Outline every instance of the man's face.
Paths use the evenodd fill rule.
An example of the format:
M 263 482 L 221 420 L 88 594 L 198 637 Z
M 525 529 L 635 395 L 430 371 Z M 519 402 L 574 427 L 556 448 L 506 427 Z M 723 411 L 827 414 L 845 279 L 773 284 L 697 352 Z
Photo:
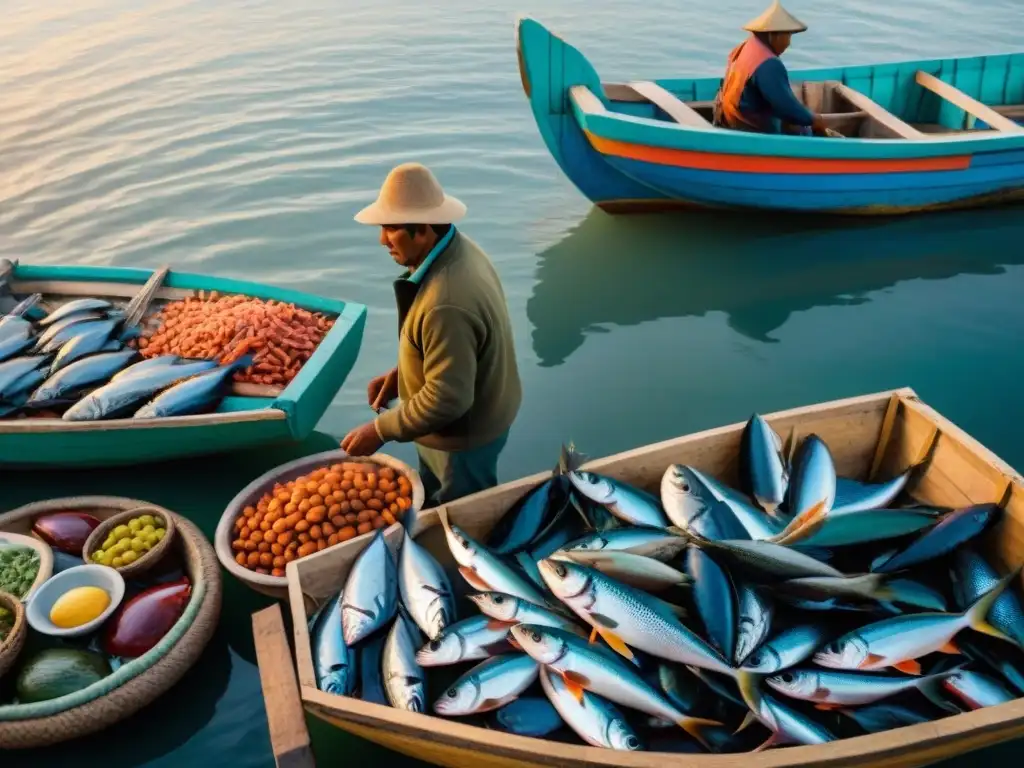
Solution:
M 430 239 L 431 231 L 430 227 L 422 227 L 416 230 L 412 237 L 404 226 L 384 225 L 381 229 L 380 244 L 387 248 L 395 262 L 401 266 L 407 268 L 418 266 L 431 247 Z
M 777 32 L 775 33 L 771 33 L 770 38 L 771 47 L 775 52 L 776 54 L 781 56 L 788 48 L 791 42 L 792 34 L 788 32 Z

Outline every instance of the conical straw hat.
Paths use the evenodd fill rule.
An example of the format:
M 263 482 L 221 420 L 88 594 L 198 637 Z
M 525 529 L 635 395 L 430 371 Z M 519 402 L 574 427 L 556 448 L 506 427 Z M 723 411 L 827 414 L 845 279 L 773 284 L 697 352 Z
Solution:
M 745 25 L 743 29 L 752 32 L 781 32 L 798 33 L 808 30 L 807 25 L 797 19 L 782 7 L 779 0 L 773 0 L 772 5 L 758 17 Z
M 424 224 L 449 224 L 461 219 L 466 213 L 466 206 L 459 200 L 446 194 L 431 171 L 419 163 L 405 163 L 394 168 L 386 177 L 376 201 L 363 209 L 354 217 L 357 222 L 370 225 Z

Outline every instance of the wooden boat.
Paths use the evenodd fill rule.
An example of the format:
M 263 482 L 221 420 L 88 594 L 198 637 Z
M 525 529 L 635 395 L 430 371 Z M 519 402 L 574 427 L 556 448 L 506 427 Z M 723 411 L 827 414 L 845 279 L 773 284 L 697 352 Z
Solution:
M 321 692 L 316 686 L 307 621 L 313 610 L 341 588 L 361 546 L 336 547 L 287 565 L 300 697 L 306 710 L 326 722 L 404 754 L 444 766 L 588 766 L 629 766 L 637 768 L 706 768 L 741 764 L 748 768 L 860 765 L 893 768 L 920 766 L 1024 735 L 1024 699 L 916 726 L 813 746 L 787 747 L 746 754 L 706 755 L 614 751 L 518 736 Z M 922 503 L 958 507 L 973 502 L 1003 502 L 1006 512 L 1000 525 L 982 541 L 993 564 L 1006 571 L 1024 556 L 1024 479 L 1000 459 L 916 397 L 911 389 L 902 389 L 789 410 L 764 416 L 780 435 L 816 433 L 829 445 L 839 474 L 850 478 L 890 477 L 929 455 L 929 460 L 910 490 Z M 587 463 L 584 467 L 656 492 L 665 468 L 672 463 L 685 463 L 734 484 L 743 423 L 693 434 Z M 514 502 L 551 475 L 543 472 L 460 500 L 446 507 L 449 519 L 475 538 L 482 539 Z M 446 546 L 437 511 L 427 509 L 418 519 L 412 534 L 448 569 L 454 564 Z M 451 576 L 453 587 L 463 582 L 459 576 Z
M 199 291 L 238 294 L 286 302 L 333 317 L 336 322 L 298 374 L 285 388 L 236 383 L 214 413 L 153 419 L 124 419 L 90 422 L 69 422 L 58 419 L 0 419 L 0 466 L 109 466 L 162 460 L 220 452 L 267 442 L 304 439 L 312 432 L 355 363 L 361 344 L 366 315 L 364 305 L 261 284 L 199 274 L 170 271 L 164 280 L 151 306 L 197 295 Z M 144 269 L 84 266 L 42 266 L 17 264 L 11 286 L 16 297 L 40 292 L 48 309 L 75 298 L 90 297 L 106 298 L 117 304 L 134 296 L 153 273 Z
M 533 19 L 521 19 L 517 28 L 518 62 L 523 85 L 542 138 L 561 169 L 588 199 L 610 213 L 661 210 L 683 207 L 746 208 L 862 214 L 892 214 L 1004 202 L 1024 195 L 1024 52 L 983 56 L 790 71 L 796 95 L 813 111 L 825 114 L 827 123 L 846 139 L 757 134 L 712 127 L 712 110 L 721 77 L 684 78 L 604 84 L 584 55 Z
M 170 690 L 201 657 L 219 623 L 222 598 L 222 580 L 219 565 L 213 549 L 196 524 L 168 510 L 156 507 L 173 519 L 176 531 L 172 547 L 192 585 L 191 599 L 180 619 L 156 646 L 138 658 L 127 661 L 111 675 L 78 692 L 44 702 L 0 706 L 0 750 L 30 749 L 48 746 L 98 732 L 129 717 Z M 0 531 L 30 535 L 35 518 L 47 513 L 72 510 L 86 512 L 102 520 L 126 510 L 155 506 L 146 502 L 120 497 L 95 496 L 54 499 L 28 504 L 0 515 Z

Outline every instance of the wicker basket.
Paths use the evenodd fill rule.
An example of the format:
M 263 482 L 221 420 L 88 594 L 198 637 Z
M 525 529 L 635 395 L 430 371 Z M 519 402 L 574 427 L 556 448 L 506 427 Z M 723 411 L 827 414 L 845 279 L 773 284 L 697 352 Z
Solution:
M 226 570 L 242 582 L 256 591 L 277 599 L 288 599 L 287 578 L 257 573 L 238 564 L 231 546 L 235 522 L 246 506 L 255 505 L 261 497 L 277 483 L 283 483 L 313 471 L 326 465 L 343 462 L 355 462 L 375 464 L 391 468 L 407 477 L 412 488 L 412 506 L 398 523 L 413 520 L 424 503 L 425 493 L 419 474 L 407 464 L 389 455 L 378 453 L 368 457 L 349 457 L 344 450 L 334 450 L 307 456 L 274 468 L 249 484 L 227 506 L 215 532 L 214 543 L 218 559 Z M 334 546 L 343 546 L 353 542 L 363 542 L 375 532 L 372 531 Z
M 192 622 L 170 648 L 150 666 L 98 697 L 79 706 L 45 716 L 11 720 L 0 719 L 0 750 L 42 747 L 81 737 L 104 729 L 132 715 L 164 694 L 197 662 L 213 635 L 219 621 L 222 593 L 221 573 L 214 551 L 199 529 L 187 519 L 158 507 L 161 512 L 173 517 L 177 531 L 176 546 L 182 554 L 186 569 L 194 587 L 202 583 L 205 593 L 194 614 Z M 118 512 L 151 505 L 138 500 L 115 497 L 76 497 L 33 503 L 0 515 L 0 529 L 21 532 L 30 528 L 34 517 L 47 512 L 68 509 L 84 510 L 104 519 Z
M 173 516 L 150 504 L 118 513 L 102 521 L 87 539 L 83 548 L 83 558 L 86 563 L 92 563 L 93 553 L 99 549 L 110 532 L 116 527 L 144 514 L 148 514 L 159 518 L 165 527 L 166 533 L 161 541 L 135 561 L 115 569 L 126 579 L 137 577 L 157 565 L 170 549 L 176 528 Z
M 16 597 L 6 592 L 0 592 L 0 606 L 10 610 L 14 615 L 14 624 L 6 639 L 0 643 L 0 679 L 9 670 L 17 658 L 24 645 L 27 634 L 27 623 L 25 619 L 23 603 Z

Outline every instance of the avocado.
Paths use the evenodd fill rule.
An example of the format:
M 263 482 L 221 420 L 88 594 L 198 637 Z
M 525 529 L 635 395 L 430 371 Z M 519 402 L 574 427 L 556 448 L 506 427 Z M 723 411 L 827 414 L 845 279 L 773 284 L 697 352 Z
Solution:
M 25 663 L 21 670 L 16 683 L 18 699 L 22 704 L 54 699 L 83 689 L 111 674 L 110 664 L 104 657 L 94 652 L 69 648 L 51 648 L 42 651 Z

